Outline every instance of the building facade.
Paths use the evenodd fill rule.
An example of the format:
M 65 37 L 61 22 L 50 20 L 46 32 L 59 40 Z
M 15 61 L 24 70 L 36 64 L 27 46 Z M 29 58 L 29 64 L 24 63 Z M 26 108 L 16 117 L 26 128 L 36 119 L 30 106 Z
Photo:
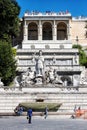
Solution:
M 64 47 L 67 48 L 67 47 L 69 48 L 73 47 L 69 44 L 71 42 L 73 44 L 79 44 L 86 48 L 87 44 L 87 27 L 86 29 L 87 23 L 87 18 L 81 17 L 76 18 L 72 17 L 70 13 L 69 12 L 51 13 L 52 12 L 41 13 L 31 12 L 33 13 L 26 12 L 24 16 L 23 36 L 23 40 L 22 44 L 23 48 L 28 48 L 32 47 L 28 45 L 30 45 L 32 40 L 33 40 L 33 43 L 38 43 L 38 44 L 42 42 L 43 46 L 42 48 L 50 44 L 50 48 L 51 46 L 52 48 L 56 46 L 59 48 L 60 48 L 62 44 L 63 46 L 62 42 L 64 43 Z M 37 49 L 38 48 L 37 45 L 35 45 Z M 46 42 L 47 39 L 47 44 Z M 66 46 L 67 45 L 69 46 Z
M 80 84 L 81 73 L 83 69 L 83 67 L 79 66 L 79 53 L 77 49 L 72 49 L 72 45 L 75 44 L 80 44 L 84 47 L 86 47 L 87 43 L 87 39 L 86 32 L 87 34 L 86 27 L 86 19 L 81 17 L 77 18 L 72 18 L 71 14 L 68 12 L 61 12 L 57 13 L 49 12 L 49 11 L 45 13 L 35 12 L 27 12 L 24 14 L 23 21 L 23 36 L 21 46 L 22 44 L 21 48 L 19 47 L 17 51 L 18 65 L 18 71 L 22 72 L 27 70 L 28 66 L 29 67 L 34 71 L 35 71 L 35 62 L 33 62 L 33 59 L 39 55 L 39 51 L 40 49 L 43 53 L 44 60 L 45 66 L 45 72 L 49 70 L 51 68 L 56 71 L 57 74 L 64 84 L 71 85 L 75 86 Z

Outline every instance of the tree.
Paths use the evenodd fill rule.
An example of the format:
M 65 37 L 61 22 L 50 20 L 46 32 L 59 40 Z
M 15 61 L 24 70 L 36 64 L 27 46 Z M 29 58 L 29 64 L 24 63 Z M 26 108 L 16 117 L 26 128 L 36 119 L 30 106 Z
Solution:
M 12 82 L 16 74 L 16 63 L 13 52 L 11 45 L 11 44 L 5 41 L 0 41 L 0 75 L 2 78 L 2 82 L 3 80 L 4 85 L 9 85 L 10 83 L 11 82 Z
M 9 85 L 13 80 L 16 74 L 16 62 L 14 57 L 14 53 L 15 53 L 11 46 L 12 38 L 18 36 L 19 32 L 19 20 L 18 16 L 20 12 L 20 8 L 17 2 L 15 1 L 17 0 L 0 0 L 0 77 L 1 77 L 4 84 L 5 85 Z
M 79 61 L 80 65 L 82 65 L 86 67 L 87 69 L 87 57 L 85 51 L 83 50 L 81 45 L 75 45 L 77 44 L 73 45 L 73 48 L 75 48 L 79 49 Z
M 17 0 L 0 0 L 0 38 L 3 39 L 8 39 L 14 37 L 12 36 L 16 37 L 18 35 L 19 31 L 19 20 L 18 16 L 20 12 L 20 8 L 16 1 Z

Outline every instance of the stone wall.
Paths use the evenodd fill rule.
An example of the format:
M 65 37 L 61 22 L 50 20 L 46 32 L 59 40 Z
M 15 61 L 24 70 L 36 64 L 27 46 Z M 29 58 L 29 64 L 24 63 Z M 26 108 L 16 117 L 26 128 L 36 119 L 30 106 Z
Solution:
M 87 46 L 87 39 L 85 33 L 86 35 L 86 31 L 87 29 L 85 28 L 86 24 L 85 20 L 72 20 L 70 27 L 71 27 L 71 35 L 72 43 L 75 44 L 81 44 L 83 46 Z M 76 37 L 78 36 L 78 41 L 76 41 Z

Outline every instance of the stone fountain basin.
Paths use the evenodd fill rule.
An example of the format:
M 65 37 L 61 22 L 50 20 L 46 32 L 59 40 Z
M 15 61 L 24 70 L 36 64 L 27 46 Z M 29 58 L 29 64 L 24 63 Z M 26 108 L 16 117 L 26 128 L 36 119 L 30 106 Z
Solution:
M 54 103 L 40 102 L 33 102 L 35 103 L 27 102 L 21 102 L 23 103 L 18 104 L 24 108 L 24 111 L 26 111 L 30 108 L 34 111 L 36 112 L 37 110 L 37 112 L 44 111 L 47 106 L 49 112 L 50 111 L 57 111 L 61 105 L 61 103 Z

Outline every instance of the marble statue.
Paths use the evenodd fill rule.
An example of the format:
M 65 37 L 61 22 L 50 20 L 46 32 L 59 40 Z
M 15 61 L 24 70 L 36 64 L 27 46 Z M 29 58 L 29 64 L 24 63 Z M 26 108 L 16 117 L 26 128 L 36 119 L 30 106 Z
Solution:
M 87 69 L 84 68 L 82 72 L 81 73 L 80 80 L 80 84 L 87 85 Z
M 28 68 L 26 72 L 22 74 L 22 79 L 21 84 L 22 86 L 26 86 L 26 85 L 34 83 L 35 73 L 35 72 L 30 69 L 32 68 Z
M 29 84 L 30 83 L 32 83 L 35 77 L 35 75 L 34 71 L 31 70 L 31 68 L 28 68 L 27 76 L 25 80 L 25 82 Z
M 58 73 L 57 75 L 57 70 L 54 69 L 54 79 L 53 83 L 56 84 L 63 84 L 63 83 L 61 79 L 61 77 L 59 77 Z
M 78 60 L 77 55 L 76 53 L 74 58 L 76 65 L 78 62 Z
M 27 78 L 28 72 L 28 71 L 24 72 L 23 72 L 21 76 L 21 80 L 23 81 Z
M 39 53 L 39 55 L 37 59 L 36 60 L 36 74 L 41 75 L 43 75 L 44 71 L 44 57 L 42 55 L 42 50 L 40 50 Z
M 0 87 L 3 87 L 4 85 L 2 81 L 1 82 L 1 77 L 0 80 Z
M 17 78 L 19 76 L 16 76 L 14 80 L 14 83 L 16 87 L 19 87 L 19 84 Z
M 36 59 L 35 55 L 37 54 L 35 52 L 32 56 L 32 63 L 36 64 L 34 63 L 36 63 L 35 59 Z
M 49 81 L 52 82 L 55 78 L 53 67 L 52 69 L 51 66 L 48 72 L 49 77 Z

